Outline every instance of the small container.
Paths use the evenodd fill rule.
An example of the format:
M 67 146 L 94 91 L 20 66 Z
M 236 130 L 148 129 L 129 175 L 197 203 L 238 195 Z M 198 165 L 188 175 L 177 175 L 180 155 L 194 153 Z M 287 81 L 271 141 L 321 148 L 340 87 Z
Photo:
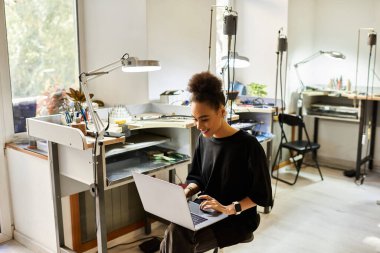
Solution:
M 82 132 L 85 136 L 87 133 L 86 128 L 86 124 L 83 122 L 77 123 L 75 122 L 71 124 L 71 127 L 76 128 L 77 128 L 82 131 Z
M 32 138 L 31 139 L 30 137 L 29 142 L 28 148 L 31 149 L 37 149 L 37 143 L 36 139 Z

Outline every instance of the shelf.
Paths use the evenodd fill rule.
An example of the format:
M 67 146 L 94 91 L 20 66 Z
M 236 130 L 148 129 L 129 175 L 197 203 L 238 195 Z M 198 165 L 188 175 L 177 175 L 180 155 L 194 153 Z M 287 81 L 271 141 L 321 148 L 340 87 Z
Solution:
M 156 119 L 150 119 L 131 121 L 133 122 L 128 123 L 128 128 L 132 130 L 136 129 L 157 128 L 190 128 L 194 126 L 194 120 L 192 119 L 186 119 L 166 118 L 158 118 Z
M 249 105 L 246 105 L 244 106 L 241 105 L 234 108 L 233 109 L 235 113 L 250 113 L 248 112 L 255 113 L 271 113 L 275 112 L 275 108 L 273 107 L 257 107 Z
M 29 135 L 35 137 L 45 140 L 53 142 L 76 149 L 80 150 L 84 150 L 92 148 L 95 140 L 93 137 L 85 136 L 79 129 L 60 124 L 60 119 L 61 115 L 50 115 L 50 116 L 30 118 L 27 119 L 27 129 Z M 117 138 L 109 137 L 104 137 L 103 141 L 104 145 L 109 145 L 117 143 L 124 142 L 124 137 Z
M 133 135 L 125 139 L 125 144 L 121 143 L 106 147 L 105 158 L 109 157 L 127 152 L 128 152 L 144 148 L 161 144 L 170 141 L 170 138 L 163 136 L 150 134 L 148 133 L 142 133 L 144 134 L 139 134 Z
M 329 116 L 315 115 L 305 114 L 302 116 L 312 117 L 321 119 L 337 121 L 352 122 L 357 123 L 355 122 L 359 122 L 359 119 L 347 118 L 335 117 Z
M 152 173 L 156 171 L 160 170 L 164 168 L 185 163 L 190 161 L 190 157 L 186 155 L 177 153 L 171 150 L 156 146 L 143 149 L 136 150 L 132 152 L 128 152 L 117 156 L 113 156 L 106 159 L 106 172 L 107 186 L 111 186 L 132 179 L 132 172 L 147 173 Z M 173 160 L 168 161 L 161 159 L 155 159 L 147 153 L 156 151 L 167 154 L 164 156 Z

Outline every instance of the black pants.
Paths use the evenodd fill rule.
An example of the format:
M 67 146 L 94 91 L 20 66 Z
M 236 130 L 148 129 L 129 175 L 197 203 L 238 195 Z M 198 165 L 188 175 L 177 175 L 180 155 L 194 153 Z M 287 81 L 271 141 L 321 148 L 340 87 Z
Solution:
M 209 226 L 203 229 L 195 232 L 175 224 L 171 223 L 165 232 L 165 237 L 161 243 L 160 252 L 163 253 L 196 253 L 205 252 L 212 249 L 216 248 L 218 245 L 213 231 Z

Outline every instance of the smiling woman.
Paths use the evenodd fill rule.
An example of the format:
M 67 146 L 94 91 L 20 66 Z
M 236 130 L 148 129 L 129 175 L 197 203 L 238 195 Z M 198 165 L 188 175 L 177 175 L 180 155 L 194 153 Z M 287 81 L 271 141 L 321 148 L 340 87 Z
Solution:
M 9 65 L 13 110 L 14 132 L 25 132 L 25 118 L 36 116 L 36 113 L 43 115 L 58 112 L 60 104 L 54 104 L 53 99 L 57 96 L 64 95 L 64 90 L 70 87 L 78 87 L 77 77 L 79 72 L 78 63 L 76 12 L 76 1 L 40 0 L 21 1 L 5 0 L 5 12 Z M 51 106 L 57 107 L 51 111 Z

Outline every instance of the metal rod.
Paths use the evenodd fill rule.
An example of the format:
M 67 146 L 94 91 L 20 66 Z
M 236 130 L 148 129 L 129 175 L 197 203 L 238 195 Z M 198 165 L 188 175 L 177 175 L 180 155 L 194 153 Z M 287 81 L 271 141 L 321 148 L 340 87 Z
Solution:
M 50 173 L 52 184 L 52 190 L 53 204 L 55 220 L 55 228 L 57 239 L 56 237 L 56 242 L 57 252 L 61 252 L 61 247 L 64 247 L 64 236 L 63 223 L 62 206 L 61 197 L 60 176 L 60 172 L 58 154 L 58 144 L 50 141 L 48 141 L 49 157 L 50 169 Z
M 114 62 L 99 68 L 92 71 L 88 72 L 90 74 L 95 72 L 99 72 L 103 71 L 112 66 L 119 63 L 120 65 L 117 66 L 121 66 L 121 59 L 120 59 Z
M 378 105 L 378 101 L 373 101 L 372 116 L 372 123 L 370 131 L 371 136 L 370 137 L 370 157 L 372 158 L 369 163 L 369 169 L 372 170 L 373 168 L 373 163 L 375 147 L 376 135 L 376 131 L 377 115 Z
M 208 72 L 210 72 L 211 56 L 211 48 L 212 32 L 213 14 L 213 8 L 211 7 L 210 23 L 209 39 L 209 50 L 208 55 L 209 53 L 208 66 Z
M 104 178 L 103 161 L 102 157 L 104 152 L 103 142 L 99 141 L 99 155 L 96 155 L 96 186 L 97 190 L 95 198 L 96 198 L 96 215 L 97 233 L 98 253 L 107 253 L 107 233 L 106 222 L 105 207 Z
M 86 80 L 88 81 L 92 80 L 106 74 L 108 74 L 113 71 L 120 68 L 122 66 L 121 62 L 120 64 L 112 68 L 107 70 L 107 71 L 98 72 L 94 72 L 86 73 L 87 76 L 91 76 Z

